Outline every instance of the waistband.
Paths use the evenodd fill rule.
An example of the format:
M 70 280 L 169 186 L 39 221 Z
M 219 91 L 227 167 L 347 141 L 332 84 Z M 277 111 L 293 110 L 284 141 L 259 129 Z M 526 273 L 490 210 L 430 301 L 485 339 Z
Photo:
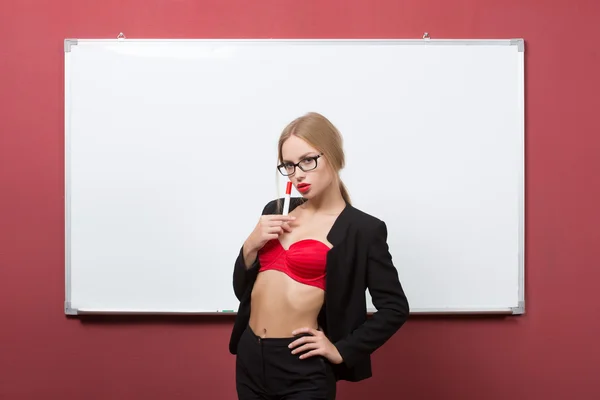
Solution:
M 287 347 L 291 343 L 297 339 L 304 336 L 310 336 L 310 334 L 306 333 L 299 334 L 295 336 L 288 337 L 274 338 L 263 338 L 255 334 L 249 325 L 247 325 L 245 330 L 245 334 L 247 334 L 254 342 L 259 343 L 265 345 L 281 347 Z

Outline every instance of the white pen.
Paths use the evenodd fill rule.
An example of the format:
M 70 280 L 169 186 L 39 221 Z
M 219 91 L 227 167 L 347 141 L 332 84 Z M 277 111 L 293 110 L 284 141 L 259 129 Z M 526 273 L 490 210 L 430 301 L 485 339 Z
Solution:
M 286 216 L 288 215 L 289 211 L 290 202 L 291 196 L 292 183 L 293 182 L 289 181 L 287 183 L 285 197 L 284 195 L 284 200 L 283 215 Z

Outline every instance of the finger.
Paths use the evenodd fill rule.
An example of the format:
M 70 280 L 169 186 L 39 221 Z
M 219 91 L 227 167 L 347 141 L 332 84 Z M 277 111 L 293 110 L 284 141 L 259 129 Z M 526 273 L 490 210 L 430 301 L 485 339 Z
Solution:
M 309 350 L 318 349 L 320 348 L 318 344 L 319 343 L 307 343 L 302 346 L 295 349 L 290 353 L 294 354 L 303 353 L 309 351 Z
M 288 216 L 284 215 L 274 214 L 276 215 L 270 215 L 269 218 L 270 221 L 282 221 L 280 222 L 288 221 L 292 221 L 296 219 L 296 217 L 287 215 Z
M 266 239 L 269 240 L 278 239 L 279 235 L 275 233 L 273 234 L 268 234 L 266 235 Z
M 272 221 L 265 225 L 269 228 L 278 227 L 285 229 L 286 226 L 290 228 L 290 223 L 288 222 L 276 221 Z
M 308 327 L 304 327 L 293 331 L 292 334 L 293 336 L 304 333 L 307 333 L 311 335 L 317 335 L 319 332 L 316 330 L 312 328 Z
M 323 351 L 322 352 L 321 348 L 316 348 L 318 349 L 313 350 L 299 356 L 299 359 L 304 359 L 315 356 L 322 355 Z
M 304 336 L 298 339 L 297 339 L 288 345 L 289 348 L 293 348 L 305 343 L 311 342 L 315 342 L 316 340 L 316 338 L 311 336 Z
M 268 233 L 275 234 L 279 234 L 283 233 L 283 228 L 280 226 L 275 226 L 273 227 L 269 227 L 267 230 Z
M 282 226 L 283 230 L 285 230 L 287 232 L 291 232 L 292 230 L 292 229 L 288 223 L 283 223 Z

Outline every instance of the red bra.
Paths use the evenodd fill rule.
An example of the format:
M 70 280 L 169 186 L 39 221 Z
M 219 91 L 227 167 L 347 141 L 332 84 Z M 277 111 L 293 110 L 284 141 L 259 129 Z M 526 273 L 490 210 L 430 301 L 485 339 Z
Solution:
M 293 243 L 288 250 L 284 249 L 281 243 L 278 239 L 272 239 L 263 246 L 258 255 L 261 266 L 259 272 L 270 270 L 275 270 L 283 272 L 291 278 L 301 283 L 319 288 L 325 291 L 327 252 L 331 249 L 322 242 L 312 239 L 306 239 Z

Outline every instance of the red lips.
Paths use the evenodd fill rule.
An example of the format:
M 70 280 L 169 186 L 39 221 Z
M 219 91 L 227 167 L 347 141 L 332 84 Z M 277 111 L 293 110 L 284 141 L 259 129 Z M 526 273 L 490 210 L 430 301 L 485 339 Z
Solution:
M 303 192 L 307 191 L 310 187 L 310 184 L 305 183 L 301 183 L 297 185 L 297 187 L 298 191 Z

